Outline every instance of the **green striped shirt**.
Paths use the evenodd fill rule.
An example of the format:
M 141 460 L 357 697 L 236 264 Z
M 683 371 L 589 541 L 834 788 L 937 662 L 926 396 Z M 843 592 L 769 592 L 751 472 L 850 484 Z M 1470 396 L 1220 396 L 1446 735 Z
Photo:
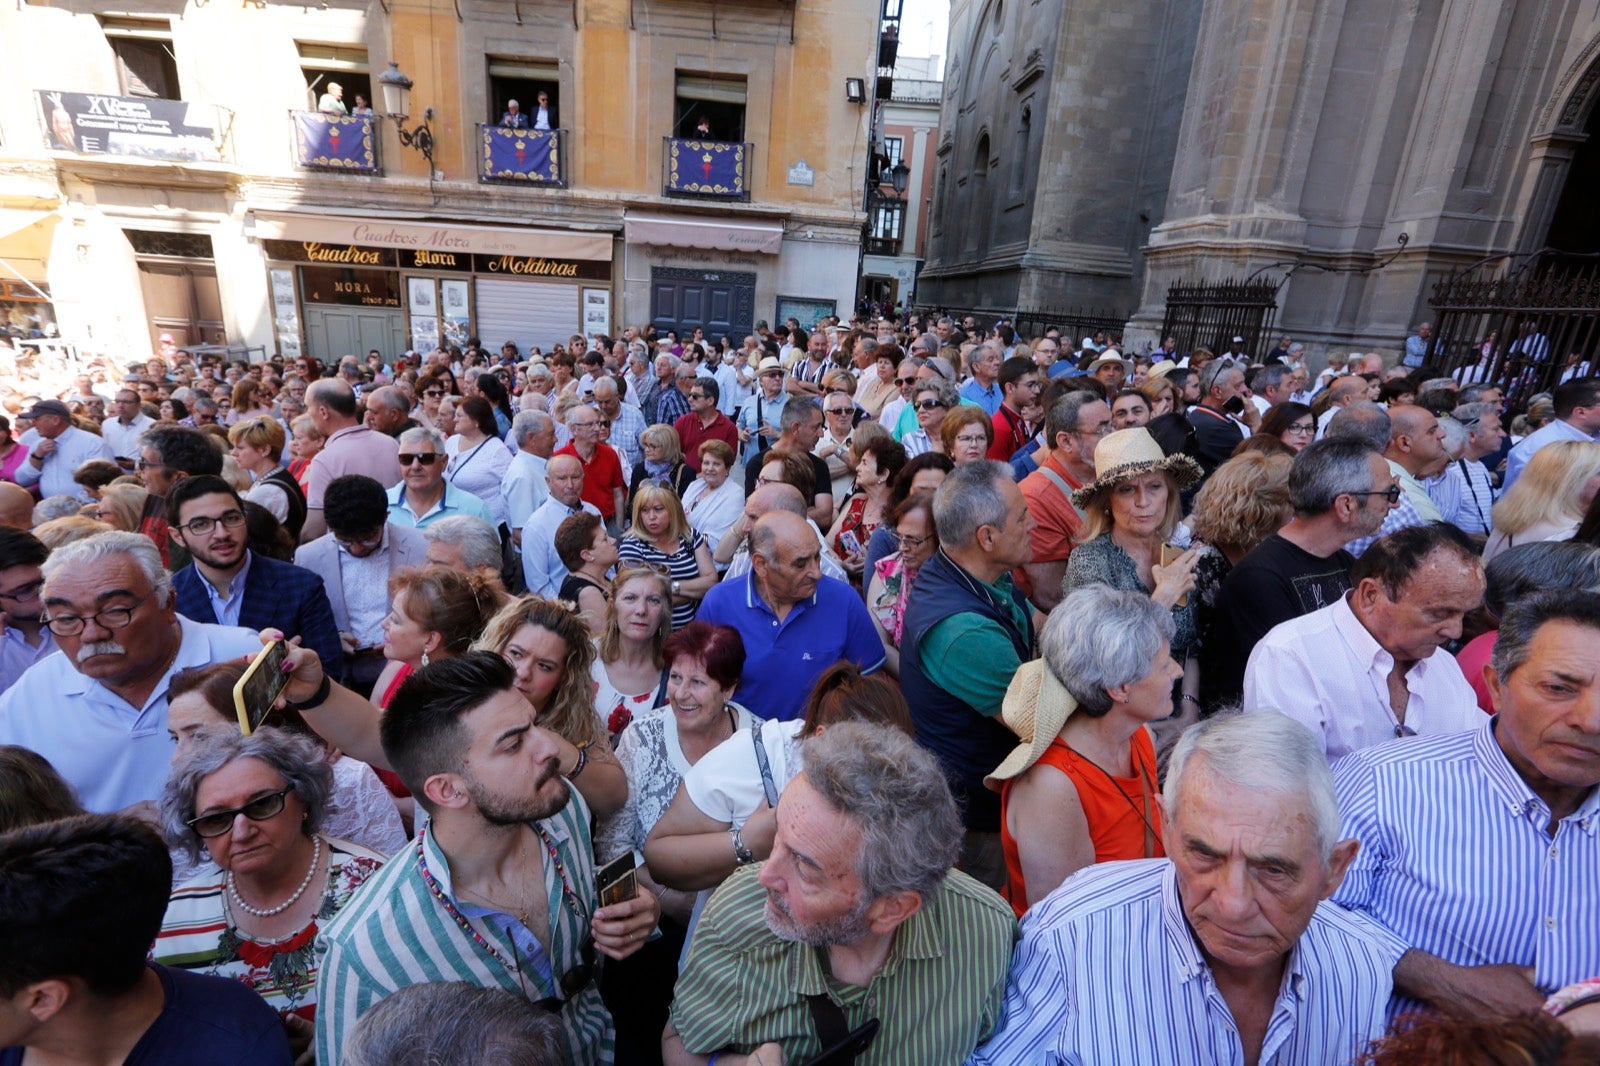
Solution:
M 789 1062 L 805 1062 L 822 1050 L 805 996 L 824 993 L 840 1005 L 852 1030 L 875 1016 L 882 1026 L 870 1050 L 856 1060 L 859 1066 L 913 1063 L 923 1066 L 961 1063 L 993 1031 L 1001 1012 L 1016 926 L 1013 912 L 995 892 L 955 870 L 917 913 L 899 927 L 883 968 L 865 988 L 841 983 L 828 976 L 823 950 L 777 938 L 765 923 L 766 890 L 757 882 L 758 866 L 738 870 L 714 893 L 696 929 L 687 963 L 677 984 L 670 1020 L 689 1051 L 703 1055 L 722 1050 L 748 1051 L 769 1040 L 780 1043 Z
M 559 995 L 558 989 L 523 960 L 516 973 L 479 946 L 440 905 L 422 879 L 415 841 L 371 878 L 324 930 L 321 938 L 326 950 L 317 982 L 316 1050 L 319 1065 L 338 1066 L 346 1042 L 358 1018 L 375 1003 L 402 988 L 421 983 L 458 981 L 519 992 L 534 1002 Z M 587 806 L 574 788 L 569 803 L 554 816 L 538 823 L 553 843 L 583 913 L 590 917 L 598 907 Z M 609 1066 L 614 1060 L 614 1026 L 593 981 L 560 1012 L 566 1061 L 584 1066 Z M 580 921 L 563 899 L 563 887 L 553 863 L 543 862 L 551 929 L 553 968 L 556 979 L 583 961 L 583 946 L 591 937 L 587 919 Z M 469 909 L 453 896 L 448 863 L 430 833 L 423 839 L 426 865 L 442 892 L 462 911 Z M 472 918 L 471 925 L 506 961 L 519 958 L 510 936 L 494 922 Z

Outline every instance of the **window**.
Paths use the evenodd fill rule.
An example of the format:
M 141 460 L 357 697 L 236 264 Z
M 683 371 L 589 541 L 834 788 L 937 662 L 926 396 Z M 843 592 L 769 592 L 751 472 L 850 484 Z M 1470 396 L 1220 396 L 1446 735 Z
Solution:
M 306 110 L 317 110 L 323 95 L 337 95 L 348 112 L 358 107 L 357 95 L 368 106 L 376 109 L 382 106 L 382 100 L 374 100 L 367 51 L 364 47 L 296 41 L 306 85 Z
M 559 90 L 559 69 L 556 62 L 489 56 L 488 63 L 489 92 L 485 122 L 496 125 L 508 111 L 510 101 L 517 101 L 520 113 L 528 116 L 529 129 L 535 126 L 541 92 L 546 97 L 551 129 L 559 129 L 563 121 L 570 122 L 570 117 L 562 111 Z
M 121 94 L 126 96 L 159 99 L 182 99 L 172 40 L 171 25 L 169 19 L 116 16 L 101 16 L 101 25 L 115 57 Z
M 902 161 L 903 155 L 903 137 L 885 136 L 884 141 L 884 153 L 887 159 L 886 169 L 891 169 Z
M 869 254 L 896 255 L 900 253 L 903 234 L 905 201 L 879 201 L 872 209 L 867 250 Z
M 709 140 L 744 141 L 745 135 L 746 81 L 741 77 L 717 77 L 679 72 L 676 77 L 676 107 L 674 136 L 681 138 L 701 137 Z

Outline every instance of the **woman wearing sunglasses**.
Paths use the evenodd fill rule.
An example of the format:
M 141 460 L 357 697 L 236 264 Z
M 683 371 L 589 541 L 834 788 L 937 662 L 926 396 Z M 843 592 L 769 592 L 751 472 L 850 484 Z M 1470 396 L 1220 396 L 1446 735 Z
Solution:
M 909 459 L 929 452 L 944 453 L 943 439 L 940 431 L 945 417 L 960 402 L 954 386 L 944 381 L 931 379 L 918 383 L 912 402 L 919 428 L 901 438 Z
M 442 424 L 440 406 L 449 389 L 448 384 L 441 378 L 430 373 L 419 380 L 415 390 L 419 400 L 411 415 L 419 424 L 444 431 L 447 427 Z
M 316 979 L 321 957 L 314 946 L 318 931 L 384 863 L 382 854 L 323 833 L 335 788 L 335 775 L 319 745 L 307 738 L 269 727 L 247 736 L 219 725 L 193 742 L 179 757 L 161 797 L 162 823 L 170 844 L 197 860 L 204 851 L 216 865 L 177 885 L 152 952 L 152 959 L 167 966 L 237 980 L 251 987 L 281 1014 L 296 1061 L 309 1063 L 316 1006 Z

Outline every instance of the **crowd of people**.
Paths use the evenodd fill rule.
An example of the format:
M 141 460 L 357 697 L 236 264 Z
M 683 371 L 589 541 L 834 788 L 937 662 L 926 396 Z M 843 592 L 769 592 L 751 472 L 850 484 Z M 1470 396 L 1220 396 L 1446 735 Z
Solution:
M 1571 376 L 1511 418 L 1501 388 L 1377 353 L 1332 353 L 1319 373 L 1289 336 L 1265 356 L 1163 345 L 1131 359 L 1108 337 L 1019 337 L 1009 325 L 916 316 L 759 325 L 741 344 L 634 328 L 523 353 L 514 345 L 233 364 L 163 342 L 156 357 L 74 376 L 38 366 L 0 423 L 0 1063 L 670 1063 L 1576 1063 L 1600 1057 L 1600 379 Z M 278 695 L 244 708 L 250 659 L 282 645 Z

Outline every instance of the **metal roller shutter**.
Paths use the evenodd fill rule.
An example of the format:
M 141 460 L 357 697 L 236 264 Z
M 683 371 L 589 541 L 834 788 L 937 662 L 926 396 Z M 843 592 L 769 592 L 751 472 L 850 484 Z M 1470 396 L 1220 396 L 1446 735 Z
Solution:
M 581 331 L 580 286 L 481 277 L 476 280 L 476 302 L 477 334 L 482 344 L 491 351 L 496 351 L 508 340 L 515 341 L 520 351 L 526 353 L 530 345 L 536 345 L 547 354 L 556 342 L 564 344 L 573 333 Z

